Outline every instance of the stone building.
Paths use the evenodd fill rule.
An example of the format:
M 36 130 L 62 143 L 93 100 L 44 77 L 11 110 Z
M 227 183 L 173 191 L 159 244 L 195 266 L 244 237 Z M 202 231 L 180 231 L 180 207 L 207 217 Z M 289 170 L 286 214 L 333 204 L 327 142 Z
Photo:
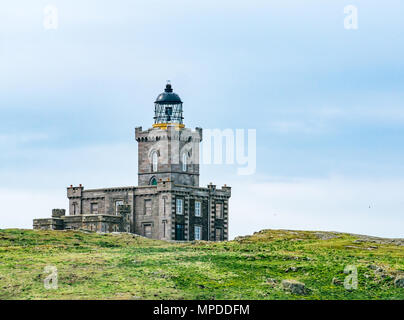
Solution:
M 67 187 L 67 195 L 69 202 L 69 215 L 65 215 L 65 209 L 53 209 L 51 219 L 34 219 L 34 229 L 50 229 L 54 230 L 83 229 L 101 232 L 131 232 L 155 239 L 168 240 L 201 240 L 220 241 L 228 239 L 228 227 L 229 199 L 231 195 L 231 188 L 225 185 L 221 189 L 210 183 L 207 187 L 199 187 L 199 146 L 202 139 L 202 128 L 187 129 L 183 123 L 183 104 L 179 96 L 173 91 L 169 82 L 164 91 L 155 100 L 155 114 L 153 127 L 144 131 L 141 126 L 135 129 L 135 138 L 138 143 L 138 186 L 95 189 L 86 190 L 82 185 Z

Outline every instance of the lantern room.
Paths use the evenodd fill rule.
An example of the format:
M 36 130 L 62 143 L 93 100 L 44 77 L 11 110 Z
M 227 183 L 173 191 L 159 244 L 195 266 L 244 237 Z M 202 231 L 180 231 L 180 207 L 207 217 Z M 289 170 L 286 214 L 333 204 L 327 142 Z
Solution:
M 155 112 L 153 128 L 154 127 L 165 129 L 169 126 L 174 126 L 180 128 L 184 128 L 183 119 L 183 115 L 182 102 L 179 96 L 175 93 L 173 91 L 170 81 L 167 81 L 166 87 L 163 93 L 159 94 L 155 102 Z

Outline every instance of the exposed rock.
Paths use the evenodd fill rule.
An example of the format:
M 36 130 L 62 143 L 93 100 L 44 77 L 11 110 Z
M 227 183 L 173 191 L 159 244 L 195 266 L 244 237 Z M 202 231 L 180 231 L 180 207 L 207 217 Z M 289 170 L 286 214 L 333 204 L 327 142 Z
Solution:
M 282 282 L 282 286 L 284 290 L 291 292 L 292 294 L 301 295 L 305 295 L 307 294 L 309 290 L 306 287 L 304 283 L 299 282 L 295 280 L 283 280 Z
M 379 277 L 382 278 L 387 278 L 389 276 L 385 269 L 382 267 L 374 265 L 370 265 L 369 268 L 372 268 L 370 269 L 374 270 L 374 274 Z
M 365 247 L 361 247 L 349 245 L 346 245 L 345 248 L 361 249 L 362 250 L 373 250 L 378 248 L 374 246 Z
M 241 241 L 249 238 L 249 236 L 238 236 L 234 238 L 234 241 Z
M 285 269 L 285 272 L 291 272 L 289 271 L 296 272 L 299 268 L 300 270 L 300 267 L 296 267 L 292 266 L 293 267 L 287 267 L 289 268 Z
M 401 276 L 397 277 L 394 281 L 394 285 L 399 288 L 404 288 L 404 276 Z
M 279 281 L 273 278 L 267 278 L 266 281 L 266 283 L 274 287 L 278 282 Z
M 382 238 L 370 236 L 353 234 L 349 234 L 357 237 L 360 238 L 354 241 L 369 242 L 379 244 L 388 244 L 400 246 L 404 246 L 404 239 L 402 238 Z
M 88 234 L 93 233 L 95 233 L 95 231 L 93 231 L 85 229 L 80 228 L 78 231 L 84 233 Z M 65 231 L 64 229 L 63 231 Z
M 349 233 L 344 233 L 333 231 L 329 232 L 325 232 L 317 231 L 312 234 L 321 240 L 327 240 L 340 237 L 346 235 L 352 236 L 358 238 L 352 241 L 358 244 L 360 243 L 369 242 L 377 244 L 387 244 L 400 246 L 404 246 L 404 238 L 382 238 L 364 235 L 355 234 Z M 288 230 L 277 230 L 266 229 L 253 233 L 255 235 L 269 234 L 274 231 L 280 232 L 276 236 L 287 236 L 291 234 L 295 234 L 300 235 L 300 233 L 296 233 L 296 231 Z M 233 239 L 236 241 L 241 241 L 250 238 L 250 236 L 240 236 Z M 377 247 L 370 246 L 371 249 L 376 249 Z
M 334 238 L 338 237 L 337 236 L 336 234 L 330 233 L 317 232 L 313 234 L 315 234 L 315 236 L 316 236 L 321 240 L 328 240 Z
M 285 260 L 300 260 L 301 258 L 297 256 L 284 256 L 283 259 L 283 260 L 287 261 Z
M 377 267 L 379 268 L 376 268 L 375 272 L 379 273 L 383 273 L 385 270 L 381 267 Z

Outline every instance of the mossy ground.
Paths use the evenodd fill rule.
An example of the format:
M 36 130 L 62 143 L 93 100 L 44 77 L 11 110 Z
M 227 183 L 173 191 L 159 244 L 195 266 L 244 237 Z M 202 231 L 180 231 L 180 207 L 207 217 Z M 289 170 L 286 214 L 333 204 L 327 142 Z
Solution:
M 170 243 L 137 237 L 127 234 L 102 234 L 67 231 L 41 231 L 9 229 L 0 231 L 0 299 L 404 299 L 404 289 L 395 287 L 393 281 L 396 276 L 404 273 L 404 246 L 370 243 L 365 241 L 357 242 L 358 236 L 343 234 L 329 234 L 334 238 L 321 240 L 315 232 L 276 230 L 266 230 L 236 241 L 213 243 L 204 242 L 188 243 Z M 346 290 L 342 284 L 332 284 L 333 277 L 343 282 L 346 275 L 343 271 L 347 265 L 355 265 L 358 271 L 358 286 L 356 290 Z M 284 291 L 279 283 L 284 279 L 294 279 L 304 283 L 310 291 L 307 295 L 298 296 Z M 58 268 L 58 289 L 44 289 L 44 268 L 50 265 Z M 383 277 L 372 269 L 371 265 L 381 267 L 384 271 Z M 291 267 L 296 271 L 285 271 Z

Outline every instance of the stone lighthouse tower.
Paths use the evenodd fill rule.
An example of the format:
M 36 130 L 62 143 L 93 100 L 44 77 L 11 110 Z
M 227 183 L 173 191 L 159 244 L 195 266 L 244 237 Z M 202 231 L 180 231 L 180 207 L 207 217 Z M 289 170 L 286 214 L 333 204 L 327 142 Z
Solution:
M 178 184 L 199 187 L 199 145 L 202 140 L 202 129 L 198 128 L 191 130 L 185 127 L 183 123 L 183 103 L 178 95 L 174 93 L 171 84 L 168 82 L 163 93 L 159 94 L 155 102 L 154 121 L 152 128 L 145 131 L 141 131 L 141 127 L 136 129 L 136 139 L 138 142 L 138 186 L 151 185 L 156 185 L 159 180 L 168 180 Z

